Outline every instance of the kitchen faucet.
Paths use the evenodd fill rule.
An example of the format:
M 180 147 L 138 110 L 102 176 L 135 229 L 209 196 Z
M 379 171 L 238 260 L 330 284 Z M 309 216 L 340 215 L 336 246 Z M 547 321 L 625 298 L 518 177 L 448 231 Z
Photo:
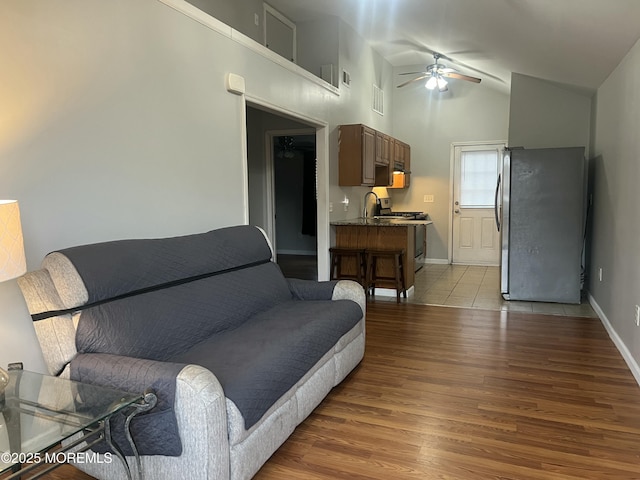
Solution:
M 369 195 L 374 195 L 376 200 L 376 205 L 379 201 L 379 198 L 375 192 L 371 191 L 370 191 L 365 194 L 364 198 L 364 202 L 363 217 L 366 218 L 368 217 L 367 206 L 367 199 Z

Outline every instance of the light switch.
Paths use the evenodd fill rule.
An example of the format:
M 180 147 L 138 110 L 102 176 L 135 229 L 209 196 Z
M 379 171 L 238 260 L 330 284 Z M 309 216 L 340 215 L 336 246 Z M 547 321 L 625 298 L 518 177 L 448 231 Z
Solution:
M 424 203 L 433 203 L 434 201 L 434 195 L 424 195 Z

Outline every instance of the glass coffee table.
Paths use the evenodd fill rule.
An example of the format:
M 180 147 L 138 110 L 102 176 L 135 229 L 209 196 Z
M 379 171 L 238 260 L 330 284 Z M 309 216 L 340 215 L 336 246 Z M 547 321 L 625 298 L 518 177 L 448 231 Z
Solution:
M 129 430 L 129 423 L 136 414 L 153 408 L 156 401 L 154 393 L 133 394 L 114 389 L 77 382 L 66 379 L 30 372 L 14 366 L 9 372 L 9 382 L 4 392 L 0 392 L 0 479 L 5 480 L 19 478 L 37 478 L 68 461 L 79 463 L 117 461 L 121 461 L 129 479 L 133 479 L 133 471 L 120 446 L 112 437 L 112 422 L 117 414 L 124 423 L 125 440 L 133 453 L 136 464 L 135 472 L 137 477 L 142 478 L 141 462 Z M 89 448 L 103 446 L 99 451 L 108 452 L 100 456 Z M 27 477 L 30 472 L 33 476 Z

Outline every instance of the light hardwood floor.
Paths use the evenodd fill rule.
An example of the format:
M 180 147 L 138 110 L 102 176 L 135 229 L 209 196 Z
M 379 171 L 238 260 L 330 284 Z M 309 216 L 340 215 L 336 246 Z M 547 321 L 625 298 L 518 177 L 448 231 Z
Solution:
M 324 401 L 262 468 L 255 480 L 454 479 L 640 479 L 640 388 L 598 318 L 577 317 L 378 302 L 368 305 L 366 358 Z M 89 478 L 66 466 L 59 476 L 46 478 L 81 480 Z

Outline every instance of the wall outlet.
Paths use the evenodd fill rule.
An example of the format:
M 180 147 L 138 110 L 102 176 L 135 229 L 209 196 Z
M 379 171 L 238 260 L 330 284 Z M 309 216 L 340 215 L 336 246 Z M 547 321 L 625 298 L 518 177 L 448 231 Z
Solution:
M 333 202 L 329 202 L 329 211 L 330 213 L 333 212 Z
M 599 269 L 598 278 L 599 276 L 599 281 L 602 282 L 603 278 L 603 270 L 601 266 Z
M 434 195 L 424 195 L 423 199 L 424 203 L 433 203 L 434 201 Z
M 255 13 L 254 16 L 254 20 L 255 26 L 259 26 L 259 23 L 260 21 L 258 13 Z
M 640 326 L 640 307 L 639 305 L 635 305 L 635 322 L 636 326 Z

